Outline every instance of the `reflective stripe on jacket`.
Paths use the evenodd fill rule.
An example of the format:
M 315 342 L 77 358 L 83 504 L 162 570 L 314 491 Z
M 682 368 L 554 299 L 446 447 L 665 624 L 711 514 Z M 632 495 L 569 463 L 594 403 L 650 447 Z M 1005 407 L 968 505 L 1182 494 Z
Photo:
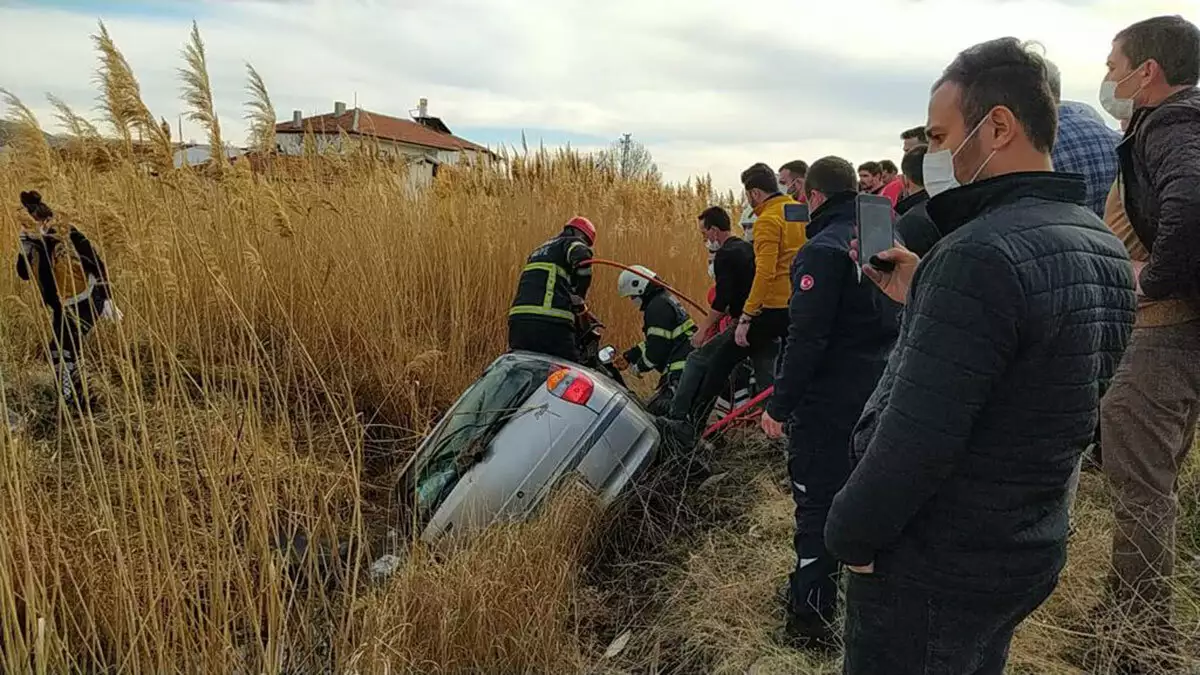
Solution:
M 646 339 L 625 353 L 626 360 L 641 372 L 675 373 L 682 370 L 688 355 L 692 351 L 691 340 L 697 329 L 694 322 L 679 302 L 669 293 L 656 286 L 651 288 L 643 298 L 643 332 Z
M 591 248 L 578 236 L 571 233 L 564 233 L 546 242 L 530 255 L 519 278 L 517 291 L 508 316 L 527 316 L 571 323 L 575 321 L 575 308 L 585 299 L 591 280 L 591 267 L 580 264 L 592 258 Z

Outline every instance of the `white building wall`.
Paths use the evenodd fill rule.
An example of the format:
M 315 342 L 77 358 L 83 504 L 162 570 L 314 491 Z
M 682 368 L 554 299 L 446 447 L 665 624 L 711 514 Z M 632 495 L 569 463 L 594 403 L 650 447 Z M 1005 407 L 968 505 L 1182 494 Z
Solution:
M 423 158 L 434 158 L 439 164 L 456 165 L 462 162 L 474 162 L 480 157 L 478 152 L 471 150 L 438 150 L 431 148 L 385 140 L 378 140 L 378 149 L 391 157 L 409 157 L 407 183 L 411 189 L 421 189 L 431 184 L 434 176 L 434 164 Z M 359 143 L 372 144 L 377 143 L 371 138 L 324 134 L 320 134 L 315 137 L 318 152 L 340 152 L 344 150 L 342 146 L 343 138 L 349 141 L 351 148 Z M 277 143 L 283 155 L 302 155 L 304 150 L 304 133 L 281 133 L 276 136 Z

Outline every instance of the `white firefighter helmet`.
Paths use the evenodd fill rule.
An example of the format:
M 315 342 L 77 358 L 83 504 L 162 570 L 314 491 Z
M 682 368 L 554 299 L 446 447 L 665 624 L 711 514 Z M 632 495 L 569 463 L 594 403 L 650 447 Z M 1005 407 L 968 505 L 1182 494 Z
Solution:
M 753 208 L 746 204 L 741 215 L 739 224 L 743 228 L 744 238 L 747 242 L 753 242 L 753 228 L 757 218 Z
M 635 265 L 629 270 L 622 271 L 618 279 L 618 293 L 620 297 L 629 298 L 641 298 L 652 283 L 647 278 L 653 279 L 658 277 L 652 270 L 640 265 Z

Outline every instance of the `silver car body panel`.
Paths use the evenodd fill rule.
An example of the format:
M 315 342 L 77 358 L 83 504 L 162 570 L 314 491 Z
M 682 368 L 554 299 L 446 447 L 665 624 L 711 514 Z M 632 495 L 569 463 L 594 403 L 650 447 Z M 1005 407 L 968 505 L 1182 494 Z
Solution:
M 467 534 L 499 522 L 524 520 L 533 514 L 563 477 L 575 471 L 597 494 L 605 506 L 622 493 L 655 456 L 659 443 L 659 434 L 650 415 L 645 412 L 632 394 L 603 374 L 572 363 L 537 354 L 516 352 L 501 355 L 484 373 L 514 358 L 546 365 L 549 372 L 565 367 L 589 377 L 595 387 L 585 406 L 577 405 L 557 397 L 542 383 L 493 436 L 481 459 L 459 476 L 457 483 L 433 510 L 421 532 L 422 541 L 432 542 L 450 533 Z M 457 401 L 418 450 L 413 467 L 419 473 L 441 436 L 441 432 L 466 398 L 470 388 Z

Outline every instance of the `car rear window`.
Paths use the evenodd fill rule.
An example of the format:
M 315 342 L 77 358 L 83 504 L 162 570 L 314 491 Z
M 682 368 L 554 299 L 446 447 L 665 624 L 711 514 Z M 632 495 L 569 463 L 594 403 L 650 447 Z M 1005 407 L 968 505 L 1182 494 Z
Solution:
M 467 390 L 455 408 L 450 411 L 444 425 L 424 445 L 427 458 L 420 459 L 414 484 L 418 522 L 423 525 L 455 486 L 462 475 L 483 458 L 491 441 L 507 422 L 522 411 L 521 407 L 538 388 L 544 385 L 552 367 L 548 362 L 524 358 L 509 358 L 497 362 Z

